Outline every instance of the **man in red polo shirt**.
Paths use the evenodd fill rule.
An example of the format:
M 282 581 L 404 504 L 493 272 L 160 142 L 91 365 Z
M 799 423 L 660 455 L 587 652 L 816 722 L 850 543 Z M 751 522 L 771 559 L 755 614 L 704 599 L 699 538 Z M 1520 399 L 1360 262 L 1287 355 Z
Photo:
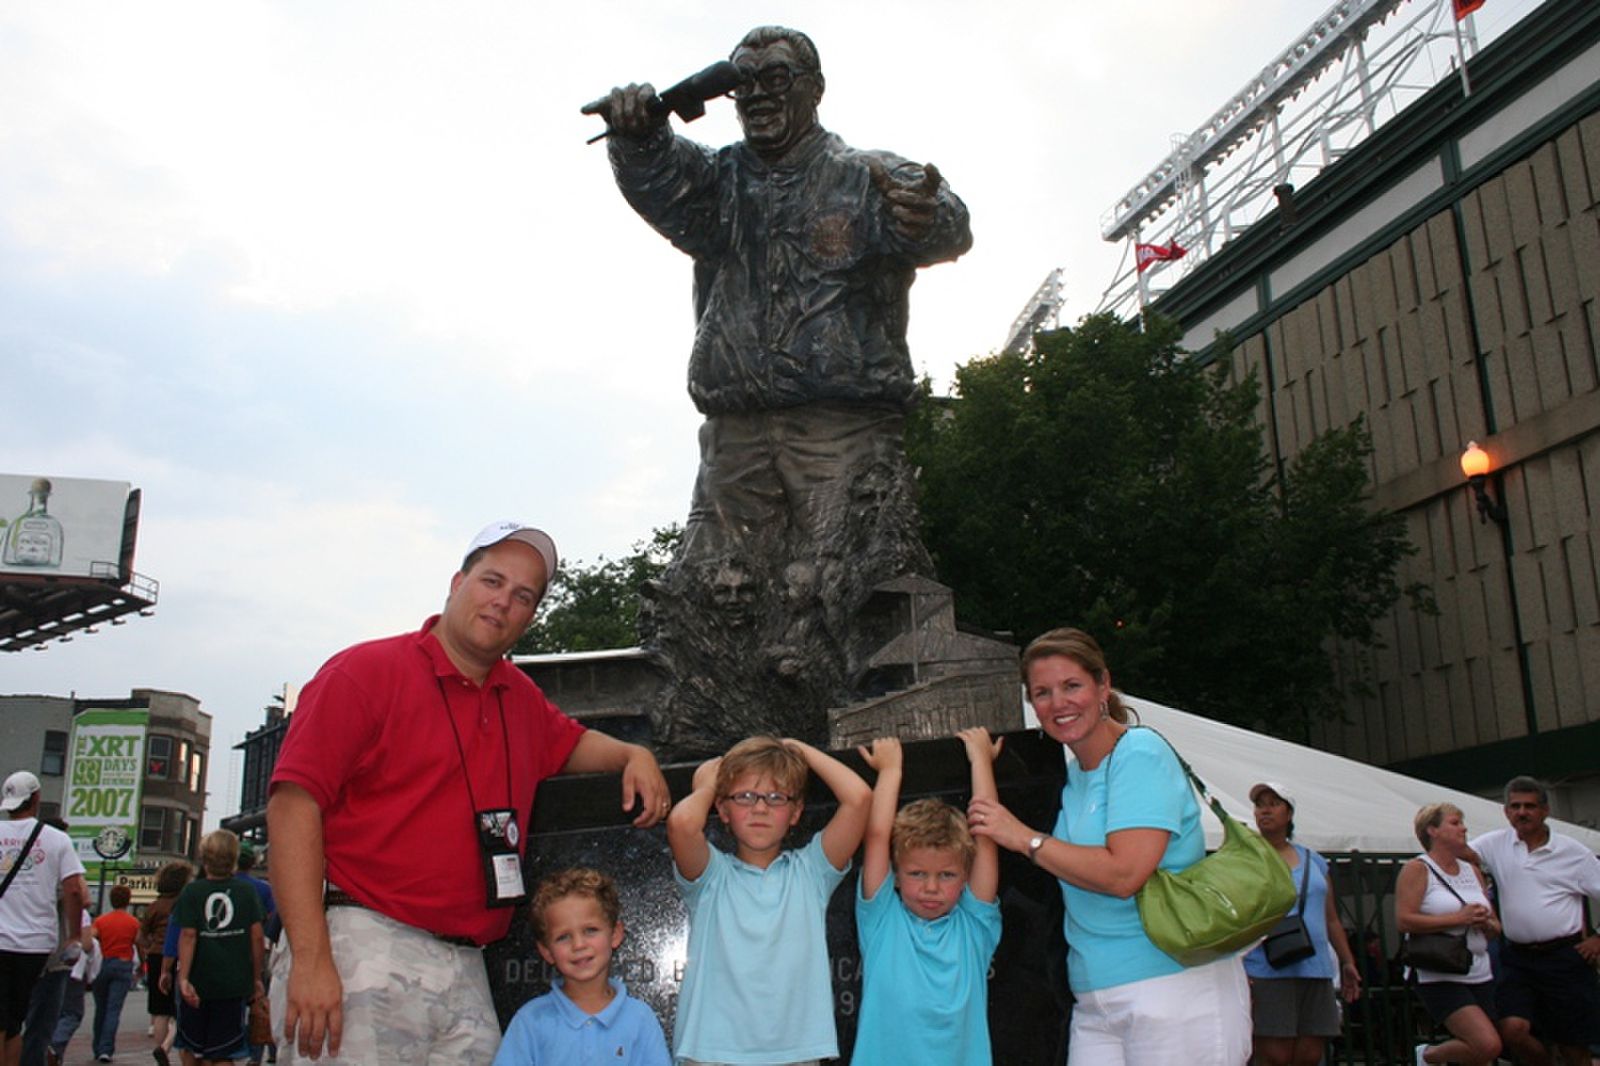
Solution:
M 334 655 L 303 690 L 273 773 L 267 816 L 277 902 L 287 938 L 273 965 L 273 1015 L 284 1025 L 279 1054 L 320 1058 L 325 1048 L 333 1063 L 489 1062 L 501 1036 L 479 947 L 508 933 L 513 904 L 525 897 L 519 864 L 535 788 L 543 778 L 562 772 L 621 773 L 624 808 L 641 828 L 656 824 L 671 804 L 656 758 L 646 749 L 585 729 L 556 709 L 505 655 L 530 624 L 558 560 L 549 535 L 514 522 L 500 522 L 479 532 L 454 578 L 443 611 L 413 633 L 361 644 Z

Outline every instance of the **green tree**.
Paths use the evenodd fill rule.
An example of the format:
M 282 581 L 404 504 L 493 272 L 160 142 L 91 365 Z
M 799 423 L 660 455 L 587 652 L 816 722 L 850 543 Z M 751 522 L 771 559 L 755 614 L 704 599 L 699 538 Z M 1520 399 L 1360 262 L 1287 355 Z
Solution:
M 681 539 L 682 528 L 676 525 L 653 530 L 649 539 L 635 543 L 630 553 L 614 561 L 602 556 L 590 566 L 577 559 L 562 564 L 552 581 L 532 626 L 512 650 L 521 654 L 598 650 L 632 646 L 638 642 L 637 625 L 640 586 L 661 574 Z
M 1280 472 L 1269 462 L 1254 415 L 1260 394 L 1255 380 L 1229 381 L 1226 366 L 1203 367 L 1179 348 L 1177 326 L 1157 318 L 1142 332 L 1109 316 L 1092 316 L 1073 328 L 1039 335 L 1034 353 L 979 358 L 956 371 L 957 400 L 922 404 L 908 426 L 908 451 L 919 468 L 924 537 L 941 579 L 954 588 L 962 618 L 1027 640 L 1060 624 L 1079 625 L 1103 643 L 1120 687 L 1215 718 L 1289 733 L 1310 719 L 1337 713 L 1341 696 L 1330 655 L 1333 639 L 1376 644 L 1376 622 L 1402 593 L 1396 570 L 1411 548 L 1400 516 L 1374 511 L 1366 500 L 1370 437 L 1361 423 L 1323 435 Z

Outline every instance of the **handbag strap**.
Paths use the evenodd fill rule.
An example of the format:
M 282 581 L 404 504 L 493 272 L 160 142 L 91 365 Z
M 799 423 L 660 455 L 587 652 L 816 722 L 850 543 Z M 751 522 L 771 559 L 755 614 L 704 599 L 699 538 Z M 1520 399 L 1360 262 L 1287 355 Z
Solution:
M 1170 749 L 1192 784 L 1200 793 L 1203 798 L 1210 802 L 1211 797 L 1207 788 L 1188 763 L 1167 738 L 1157 730 L 1150 726 L 1141 723 L 1130 728 L 1144 729 L 1159 737 Z
M 1160 738 L 1167 746 L 1179 763 L 1193 787 L 1199 792 L 1201 797 L 1225 827 L 1234 820 L 1226 812 L 1219 800 L 1210 794 L 1206 786 L 1183 757 L 1165 736 L 1152 727 L 1141 723 L 1130 728 L 1145 729 Z
M 0 883 L 0 897 L 2 897 L 20 871 L 26 860 L 26 856 L 41 833 L 44 824 L 42 819 L 36 819 L 34 828 L 28 837 L 11 869 Z
M 1418 856 L 1424 864 L 1438 881 L 1444 887 L 1465 907 L 1469 905 L 1430 860 L 1425 856 Z
M 1297 916 L 1303 918 L 1307 900 L 1306 894 L 1309 875 L 1309 868 L 1311 861 L 1309 850 L 1298 845 L 1294 846 L 1301 855 L 1302 873 L 1298 893 L 1298 901 Z

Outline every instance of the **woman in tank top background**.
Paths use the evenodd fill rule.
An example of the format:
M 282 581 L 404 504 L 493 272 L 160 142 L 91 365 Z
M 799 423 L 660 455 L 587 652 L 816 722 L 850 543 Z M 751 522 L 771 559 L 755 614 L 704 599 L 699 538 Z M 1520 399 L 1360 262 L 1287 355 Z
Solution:
M 1463 975 L 1416 969 L 1419 996 L 1431 1016 L 1452 1034 L 1453 1039 L 1437 1046 L 1417 1045 L 1415 1063 L 1454 1063 L 1470 1066 L 1493 1063 L 1501 1051 L 1501 1042 L 1496 1030 L 1492 973 L 1487 952 L 1487 938 L 1499 935 L 1499 925 L 1489 901 L 1482 872 L 1464 857 L 1467 850 L 1467 833 L 1461 809 L 1447 802 L 1425 805 L 1414 818 L 1415 831 L 1425 853 L 1402 867 L 1396 890 L 1396 925 L 1401 933 L 1466 932 L 1473 967 Z

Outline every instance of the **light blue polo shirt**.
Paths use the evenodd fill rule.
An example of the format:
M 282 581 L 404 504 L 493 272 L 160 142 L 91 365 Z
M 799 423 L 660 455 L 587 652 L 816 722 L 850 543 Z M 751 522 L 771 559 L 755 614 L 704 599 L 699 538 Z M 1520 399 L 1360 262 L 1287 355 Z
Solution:
M 1158 866 L 1176 872 L 1204 858 L 1205 845 L 1195 793 L 1169 745 L 1149 729 L 1131 728 L 1093 771 L 1072 763 L 1053 835 L 1077 846 L 1104 846 L 1108 833 L 1134 828 L 1162 829 L 1172 834 Z M 1104 989 L 1147 978 L 1179 973 L 1184 967 L 1153 944 L 1145 934 L 1134 897 L 1124 899 L 1062 883 L 1065 908 L 1064 929 L 1068 947 L 1069 985 L 1075 993 Z
M 825 919 L 828 900 L 845 874 L 828 862 L 818 833 L 802 848 L 781 853 L 765 871 L 712 847 L 708 865 L 699 878 L 690 882 L 674 869 L 674 877 L 690 914 L 687 959 L 674 1027 L 675 1056 L 713 1063 L 772 1064 L 838 1057 Z
M 913 1063 L 946 1066 L 991 1066 L 992 1056 L 987 1018 L 988 967 L 1002 935 L 999 903 L 979 901 L 965 886 L 954 909 L 932 922 L 910 913 L 896 890 L 892 871 L 869 901 L 857 893 L 856 918 L 863 963 L 863 999 L 851 1066 L 900 1066 Z
M 608 982 L 617 995 L 600 1013 L 591 1016 L 575 1005 L 564 993 L 559 977 L 553 990 L 524 1004 L 512 1019 L 492 1066 L 672 1066 L 662 1028 L 650 1007 L 628 996 L 622 981 L 613 978 Z

